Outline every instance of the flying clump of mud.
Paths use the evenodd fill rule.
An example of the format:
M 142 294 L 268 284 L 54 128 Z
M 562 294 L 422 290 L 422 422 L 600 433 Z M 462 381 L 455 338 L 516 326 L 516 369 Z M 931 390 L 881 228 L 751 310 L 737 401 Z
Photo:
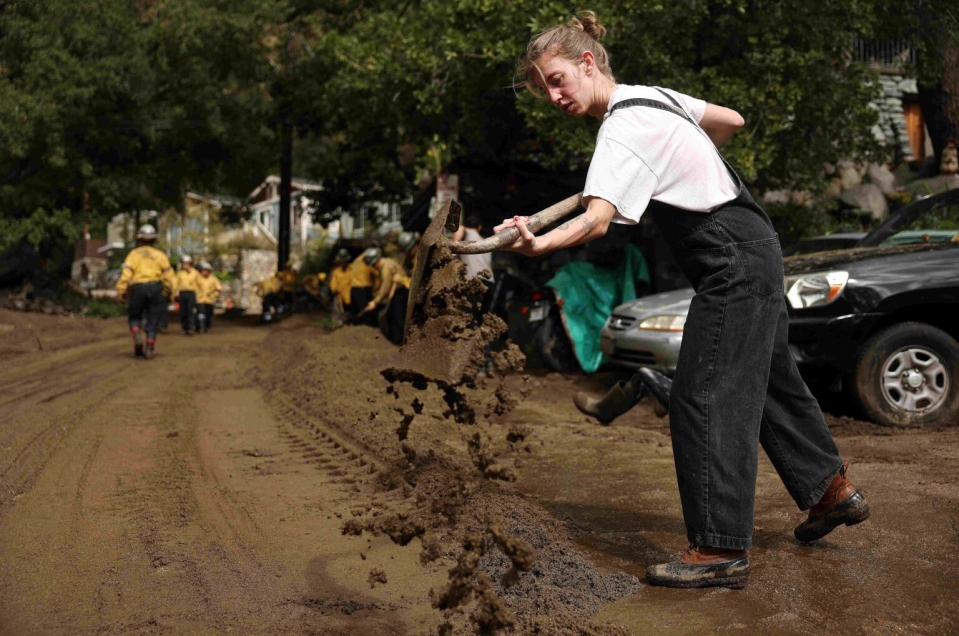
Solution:
M 391 385 L 386 392 L 398 397 L 400 384 L 407 384 L 419 392 L 432 386 L 439 390 L 447 407 L 442 415 L 461 424 L 476 424 L 478 411 L 486 417 L 506 415 L 518 405 L 519 399 L 512 395 L 506 383 L 506 376 L 524 371 L 525 357 L 512 342 L 501 342 L 508 326 L 498 316 L 480 311 L 487 288 L 478 278 L 466 278 L 464 264 L 444 247 L 432 249 L 429 264 L 413 303 L 405 344 L 400 350 L 395 363 L 380 372 Z M 422 412 L 422 403 L 414 398 L 409 411 L 402 407 L 393 407 L 403 418 L 397 434 L 400 441 L 405 440 L 414 417 Z M 495 388 L 488 396 L 479 391 L 492 379 L 499 379 Z M 521 398 L 529 394 L 527 377 Z M 489 466 L 476 466 L 485 473 Z

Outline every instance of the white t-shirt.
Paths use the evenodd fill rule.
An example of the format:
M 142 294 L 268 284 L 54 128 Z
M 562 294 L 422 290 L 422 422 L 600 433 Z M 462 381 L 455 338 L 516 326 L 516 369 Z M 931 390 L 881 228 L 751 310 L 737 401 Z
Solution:
M 648 98 L 673 106 L 664 95 L 653 87 L 620 85 L 613 93 L 608 104 L 608 110 L 598 135 L 584 190 L 584 196 L 595 196 L 607 200 L 616 207 L 617 213 L 612 221 L 627 224 L 636 224 L 652 199 L 681 209 L 707 213 L 736 198 L 740 190 L 718 155 L 715 147 L 705 134 L 677 114 L 645 106 L 625 107 L 609 113 L 618 101 L 635 98 Z M 668 89 L 663 89 L 683 106 L 690 118 L 698 124 L 705 114 L 706 102 Z

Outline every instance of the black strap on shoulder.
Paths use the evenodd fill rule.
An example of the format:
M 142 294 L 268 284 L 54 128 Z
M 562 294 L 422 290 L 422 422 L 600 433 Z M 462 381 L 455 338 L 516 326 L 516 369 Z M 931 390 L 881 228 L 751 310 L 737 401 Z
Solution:
M 701 129 L 691 118 L 677 101 L 671 96 L 660 88 L 653 87 L 671 102 L 672 106 L 656 100 L 644 98 L 634 98 L 620 101 L 612 107 L 611 112 L 623 107 L 644 106 L 654 108 L 675 114 L 688 121 L 701 130 Z
M 645 98 L 632 98 L 620 101 L 613 105 L 610 111 L 610 114 L 621 108 L 640 106 L 652 108 L 677 115 L 690 123 L 702 134 L 708 139 L 708 136 L 696 122 L 695 123 L 678 102 L 670 95 L 658 87 L 653 87 L 671 102 L 672 106 L 657 100 Z M 728 163 L 716 147 L 712 144 L 712 140 L 709 140 L 711 146 L 716 150 L 717 154 L 727 169 L 737 186 L 742 187 L 742 182 L 735 170 Z

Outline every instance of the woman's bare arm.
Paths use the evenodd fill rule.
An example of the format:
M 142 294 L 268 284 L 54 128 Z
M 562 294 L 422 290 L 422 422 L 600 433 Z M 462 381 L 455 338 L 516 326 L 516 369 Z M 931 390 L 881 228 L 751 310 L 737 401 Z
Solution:
M 707 134 L 717 148 L 722 146 L 736 132 L 745 124 L 744 119 L 737 111 L 713 104 L 707 104 L 704 116 L 700 122 L 700 126 Z
M 503 250 L 516 252 L 529 256 L 545 254 L 555 250 L 575 246 L 601 237 L 606 233 L 609 225 L 616 212 L 615 207 L 606 200 L 595 197 L 586 197 L 583 202 L 587 207 L 586 212 L 563 224 L 541 236 L 534 236 L 527 227 L 528 217 L 514 217 L 493 228 L 496 233 L 515 226 L 520 232 L 520 239 Z

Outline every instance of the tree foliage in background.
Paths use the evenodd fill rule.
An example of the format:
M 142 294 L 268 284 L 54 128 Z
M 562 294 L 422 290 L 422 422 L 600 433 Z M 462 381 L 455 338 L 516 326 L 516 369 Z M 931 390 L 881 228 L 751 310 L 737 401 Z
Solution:
M 406 192 L 417 169 L 437 171 L 462 161 L 500 166 L 528 162 L 563 171 L 588 165 L 598 121 L 576 121 L 515 87 L 514 67 L 529 38 L 543 29 L 569 19 L 569 4 L 558 2 L 455 0 L 437 2 L 412 0 L 399 6 L 371 5 L 355 9 L 349 27 L 326 36 L 320 53 L 304 66 L 311 76 L 324 78 L 310 102 L 313 115 L 310 144 L 299 154 L 310 173 L 340 195 L 339 203 Z M 605 42 L 619 82 L 667 86 L 741 111 L 748 125 L 723 149 L 745 179 L 758 189 L 789 188 L 819 191 L 826 185 L 821 165 L 841 158 L 882 159 L 892 152 L 877 145 L 871 131 L 877 116 L 868 103 L 879 95 L 875 73 L 853 58 L 855 38 L 901 37 L 930 54 L 955 37 L 955 29 L 922 30 L 931 18 L 949 25 L 947 3 L 826 0 L 812 5 L 802 0 L 687 0 L 679 3 L 598 1 L 590 5 L 610 31 Z M 441 143 L 445 159 L 439 167 L 432 162 Z M 923 16 L 912 15 L 916 4 L 923 5 Z M 301 118 L 310 122 L 309 110 Z
M 570 18 L 569 4 L 552 0 L 234 0 L 37 0 L 0 4 L 0 245 L 24 242 L 36 244 L 73 233 L 81 223 L 125 211 L 182 205 L 185 189 L 245 195 L 279 162 L 278 129 L 286 122 L 296 129 L 295 173 L 324 184 L 319 207 L 332 219 L 338 208 L 355 209 L 370 201 L 394 201 L 409 196 L 423 172 L 434 174 L 464 164 L 502 170 L 529 165 L 563 174 L 588 166 L 598 121 L 572 119 L 515 86 L 514 66 L 532 35 Z M 684 0 L 675 3 L 601 0 L 590 5 L 610 31 L 605 42 L 619 82 L 667 86 L 740 111 L 748 124 L 723 150 L 753 187 L 821 190 L 823 162 L 884 157 L 870 132 L 877 116 L 867 103 L 879 93 L 874 73 L 853 58 L 854 38 L 904 38 L 920 49 L 922 78 L 943 77 L 942 51 L 956 42 L 956 23 L 945 0 L 821 0 Z
M 185 189 L 229 187 L 259 177 L 273 159 L 259 150 L 272 134 L 265 119 L 269 104 L 261 85 L 265 60 L 259 50 L 263 3 L 245 0 L 225 4 L 210 0 L 158 0 L 133 3 L 125 0 L 37 0 L 2 4 L 0 14 L 0 247 L 25 243 L 40 247 L 75 235 L 81 222 L 96 224 L 119 212 L 182 206 Z

